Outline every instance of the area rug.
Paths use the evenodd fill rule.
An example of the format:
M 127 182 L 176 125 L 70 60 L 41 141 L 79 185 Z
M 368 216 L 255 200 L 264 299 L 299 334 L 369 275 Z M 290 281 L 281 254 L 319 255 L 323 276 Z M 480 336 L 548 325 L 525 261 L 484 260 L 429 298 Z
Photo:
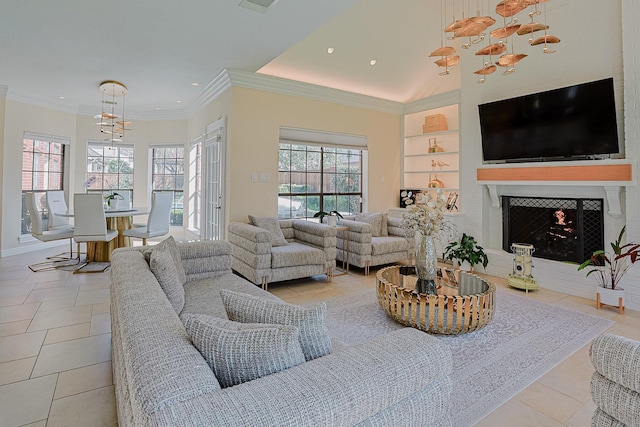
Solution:
M 496 311 L 493 321 L 484 328 L 471 333 L 455 336 L 435 335 L 452 350 L 454 391 L 452 397 L 455 410 L 451 417 L 454 426 L 472 426 L 487 415 L 614 324 L 613 321 L 497 290 Z M 389 318 L 379 306 L 374 291 L 366 291 L 346 298 L 327 301 L 327 322 L 331 336 L 345 344 L 352 345 L 404 327 Z

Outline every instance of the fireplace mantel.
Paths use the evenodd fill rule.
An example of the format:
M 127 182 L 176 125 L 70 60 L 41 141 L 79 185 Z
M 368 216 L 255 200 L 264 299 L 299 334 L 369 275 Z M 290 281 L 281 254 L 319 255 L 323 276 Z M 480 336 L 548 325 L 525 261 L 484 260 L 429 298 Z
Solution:
M 529 186 L 586 186 L 601 187 L 605 192 L 609 208 L 608 214 L 614 216 L 622 215 L 621 200 L 621 191 L 624 187 L 636 185 L 634 173 L 634 162 L 626 159 L 610 159 L 608 160 L 576 161 L 566 162 L 509 164 L 497 164 L 483 165 L 477 168 L 477 182 L 487 186 L 494 208 L 500 208 L 500 186 L 514 186 L 518 185 Z

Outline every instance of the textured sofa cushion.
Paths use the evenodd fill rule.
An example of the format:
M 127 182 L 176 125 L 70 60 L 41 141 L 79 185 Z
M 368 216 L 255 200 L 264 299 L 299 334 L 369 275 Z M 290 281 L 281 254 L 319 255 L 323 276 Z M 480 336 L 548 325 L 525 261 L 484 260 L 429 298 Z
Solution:
M 220 293 L 228 316 L 230 320 L 246 323 L 263 323 L 288 325 L 297 327 L 299 331 L 299 339 L 304 354 L 307 361 L 329 354 L 332 350 L 331 343 L 325 321 L 326 305 L 323 303 L 314 308 L 306 308 L 278 301 L 274 301 L 255 296 L 222 289 Z
M 269 231 L 272 237 L 271 245 L 275 247 L 288 245 L 286 240 L 278 222 L 277 218 L 267 217 L 256 217 L 249 215 L 248 217 L 251 224 L 255 226 L 263 229 Z
M 171 260 L 178 275 L 178 279 L 183 286 L 187 280 L 186 275 L 180 254 L 177 244 L 172 236 L 162 241 L 158 244 L 144 251 L 143 254 L 146 260 L 150 263 L 151 255 L 155 250 L 164 251 L 168 251 L 171 256 Z
M 303 266 L 317 264 L 325 264 L 326 255 L 322 250 L 311 246 L 295 242 L 294 242 L 285 246 L 272 248 L 271 259 L 271 268 L 277 268 Z
M 239 384 L 296 366 L 304 362 L 305 358 L 298 339 L 298 328 L 291 326 L 233 322 L 223 319 L 203 315 L 185 314 L 183 318 L 187 332 L 195 346 L 200 352 L 214 372 L 218 380 L 223 388 Z
M 371 225 L 372 237 L 388 236 L 388 230 L 387 221 L 388 215 L 384 213 L 362 213 L 355 216 L 355 221 L 367 223 Z
M 150 255 L 150 262 L 149 267 L 155 276 L 157 280 L 177 314 L 180 314 L 185 304 L 185 293 L 183 283 L 181 283 L 170 252 L 166 250 L 154 250 Z

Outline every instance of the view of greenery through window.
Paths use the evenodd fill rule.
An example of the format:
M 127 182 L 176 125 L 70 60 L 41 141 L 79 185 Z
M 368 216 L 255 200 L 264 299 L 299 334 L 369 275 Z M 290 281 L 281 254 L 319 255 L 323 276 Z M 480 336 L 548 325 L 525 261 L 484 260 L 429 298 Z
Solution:
M 23 141 L 22 182 L 22 211 L 21 234 L 29 234 L 31 230 L 31 223 L 25 201 L 24 193 L 35 192 L 37 205 L 46 225 L 47 220 L 46 203 L 46 190 L 63 190 L 64 174 L 64 160 L 65 144 L 56 141 L 33 139 L 25 137 Z
M 89 143 L 87 157 L 87 180 L 85 186 L 87 192 L 100 192 L 105 196 L 114 192 L 128 196 L 132 200 L 133 181 L 134 171 L 133 162 L 134 150 L 132 145 L 120 145 L 97 143 Z
M 170 225 L 175 226 L 183 226 L 183 199 L 184 177 L 184 147 L 179 147 L 176 146 L 172 147 L 153 148 L 152 191 L 173 191 L 173 200 L 170 218 Z
M 362 203 L 362 151 L 352 149 L 289 144 L 281 143 L 279 151 L 279 183 L 278 218 L 293 218 L 312 217 L 317 212 L 321 210 L 326 212 L 336 210 L 345 215 L 360 213 Z

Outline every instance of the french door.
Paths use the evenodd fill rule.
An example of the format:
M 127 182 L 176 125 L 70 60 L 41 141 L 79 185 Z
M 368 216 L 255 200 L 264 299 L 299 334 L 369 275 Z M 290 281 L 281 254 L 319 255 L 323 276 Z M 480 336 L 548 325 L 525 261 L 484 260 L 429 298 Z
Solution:
M 204 231 L 204 235 L 200 235 L 202 240 L 222 240 L 224 236 L 224 173 L 225 123 L 225 119 L 222 118 L 215 122 L 207 125 L 204 137 L 204 146 L 202 152 L 202 167 L 204 188 L 202 200 L 202 220 L 201 231 Z

